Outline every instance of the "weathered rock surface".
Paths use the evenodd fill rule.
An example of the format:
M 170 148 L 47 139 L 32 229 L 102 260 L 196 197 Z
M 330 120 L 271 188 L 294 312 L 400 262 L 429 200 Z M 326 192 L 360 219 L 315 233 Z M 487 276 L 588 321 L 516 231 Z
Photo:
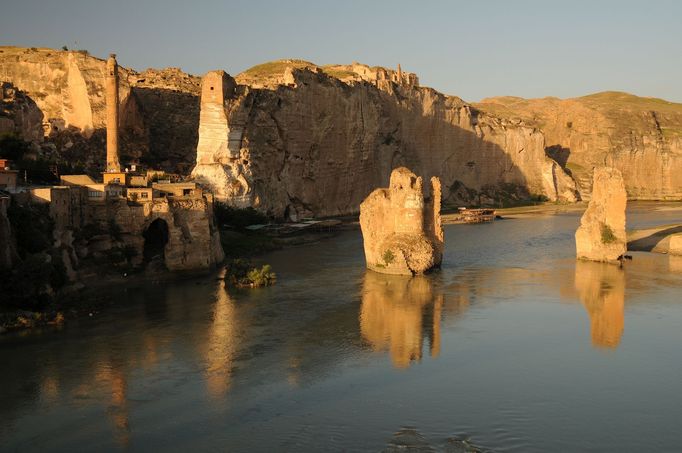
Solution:
M 569 171 L 577 182 L 581 197 L 589 200 L 592 190 L 592 167 L 609 166 L 619 169 L 624 177 L 628 198 L 632 200 L 679 200 L 682 196 L 682 174 L 678 170 L 682 164 L 682 105 L 659 99 L 639 97 L 621 92 L 602 92 L 587 96 L 564 100 L 556 98 L 530 99 L 503 97 L 486 99 L 474 106 L 479 109 L 512 121 L 520 121 L 539 128 L 544 132 L 548 154 Z
M 422 179 L 406 168 L 402 167 L 392 171 L 389 189 L 378 189 L 371 193 L 360 205 L 360 221 L 363 237 L 366 262 L 368 268 L 382 273 L 407 275 L 420 274 L 441 264 L 443 249 L 443 235 L 440 219 L 440 203 L 433 198 L 425 203 L 422 187 Z M 431 194 L 437 196 L 440 191 L 440 181 L 435 177 L 431 180 L 432 185 Z
M 580 226 L 575 234 L 577 255 L 579 259 L 608 262 L 616 262 L 626 251 L 625 215 L 627 199 L 623 178 L 619 170 L 608 167 L 601 167 L 594 170 L 592 197 L 585 212 L 582 217 Z

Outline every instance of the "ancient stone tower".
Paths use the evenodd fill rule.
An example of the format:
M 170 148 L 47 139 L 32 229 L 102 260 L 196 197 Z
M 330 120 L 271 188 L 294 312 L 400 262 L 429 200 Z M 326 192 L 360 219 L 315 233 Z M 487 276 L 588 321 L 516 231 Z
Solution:
M 229 146 L 230 130 L 226 110 L 226 96 L 231 96 L 234 88 L 225 72 L 221 70 L 208 72 L 202 79 L 202 88 L 198 146 L 197 147 L 197 164 L 210 164 L 229 160 L 233 154 L 238 154 L 238 148 L 232 152 Z
M 120 172 L 120 165 L 118 151 L 119 102 L 118 85 L 118 68 L 115 54 L 110 54 L 109 59 L 107 60 L 105 88 L 106 102 L 106 134 L 107 138 L 106 149 L 106 172 Z
M 202 79 L 202 89 L 198 144 L 197 149 L 196 165 L 192 171 L 192 175 L 197 181 L 212 191 L 217 200 L 242 208 L 251 206 L 251 189 L 245 176 L 241 150 L 242 137 L 249 111 L 240 107 L 235 95 L 236 83 L 225 71 L 209 71 Z
M 401 167 L 391 172 L 389 189 L 376 189 L 360 205 L 360 224 L 362 230 L 367 267 L 380 273 L 411 275 L 422 273 L 441 264 L 444 246 L 444 240 L 440 216 L 440 205 L 441 191 L 440 180 L 436 177 L 431 178 L 431 200 L 425 201 L 422 189 L 422 178 L 418 177 L 407 168 Z

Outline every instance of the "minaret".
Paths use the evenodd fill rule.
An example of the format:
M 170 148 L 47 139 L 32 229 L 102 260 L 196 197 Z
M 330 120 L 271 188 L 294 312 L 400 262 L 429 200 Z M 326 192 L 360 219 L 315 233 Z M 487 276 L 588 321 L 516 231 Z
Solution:
M 106 147 L 106 172 L 120 172 L 120 167 L 118 151 L 118 137 L 119 115 L 118 104 L 119 106 L 118 83 L 118 67 L 115 54 L 110 54 L 109 58 L 107 62 L 105 86 L 106 108 L 106 134 L 107 138 Z
M 398 64 L 397 67 L 397 72 L 398 84 L 401 85 L 402 85 L 402 72 L 400 64 Z

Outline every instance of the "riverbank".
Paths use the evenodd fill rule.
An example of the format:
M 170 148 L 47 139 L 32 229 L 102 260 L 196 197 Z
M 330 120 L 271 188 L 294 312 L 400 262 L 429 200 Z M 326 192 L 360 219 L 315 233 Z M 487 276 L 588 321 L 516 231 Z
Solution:
M 41 310 L 12 309 L 4 308 L 0 313 L 0 334 L 43 327 L 48 328 L 58 327 L 69 321 L 79 318 L 96 316 L 108 307 L 119 303 L 121 291 L 134 291 L 150 285 L 162 285 L 166 283 L 195 280 L 202 281 L 208 278 L 220 278 L 227 263 L 234 259 L 243 258 L 255 258 L 266 253 L 276 250 L 310 244 L 333 238 L 341 231 L 358 227 L 357 221 L 350 218 L 346 218 L 332 229 L 304 231 L 281 235 L 255 231 L 228 229 L 221 230 L 221 239 L 226 256 L 224 262 L 210 270 L 173 272 L 156 268 L 156 270 L 140 269 L 117 272 L 89 272 L 87 276 L 69 285 L 52 295 L 54 301 Z

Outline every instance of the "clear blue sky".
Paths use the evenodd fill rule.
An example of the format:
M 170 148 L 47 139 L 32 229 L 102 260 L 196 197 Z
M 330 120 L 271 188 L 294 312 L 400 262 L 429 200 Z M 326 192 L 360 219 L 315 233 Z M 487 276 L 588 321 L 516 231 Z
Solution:
M 471 101 L 498 95 L 572 97 L 605 90 L 618 90 L 682 102 L 682 0 L 510 1 L 496 0 L 442 1 L 270 0 L 230 1 L 168 0 L 164 1 L 96 0 L 3 0 L 0 10 L 0 45 L 84 48 L 94 55 L 105 58 L 109 52 L 117 52 L 120 64 L 140 70 L 150 67 L 177 66 L 198 76 L 211 69 L 223 69 L 234 75 L 256 64 L 280 58 L 301 58 L 320 64 L 358 62 L 393 67 L 400 62 L 404 70 L 418 73 L 422 84 Z

